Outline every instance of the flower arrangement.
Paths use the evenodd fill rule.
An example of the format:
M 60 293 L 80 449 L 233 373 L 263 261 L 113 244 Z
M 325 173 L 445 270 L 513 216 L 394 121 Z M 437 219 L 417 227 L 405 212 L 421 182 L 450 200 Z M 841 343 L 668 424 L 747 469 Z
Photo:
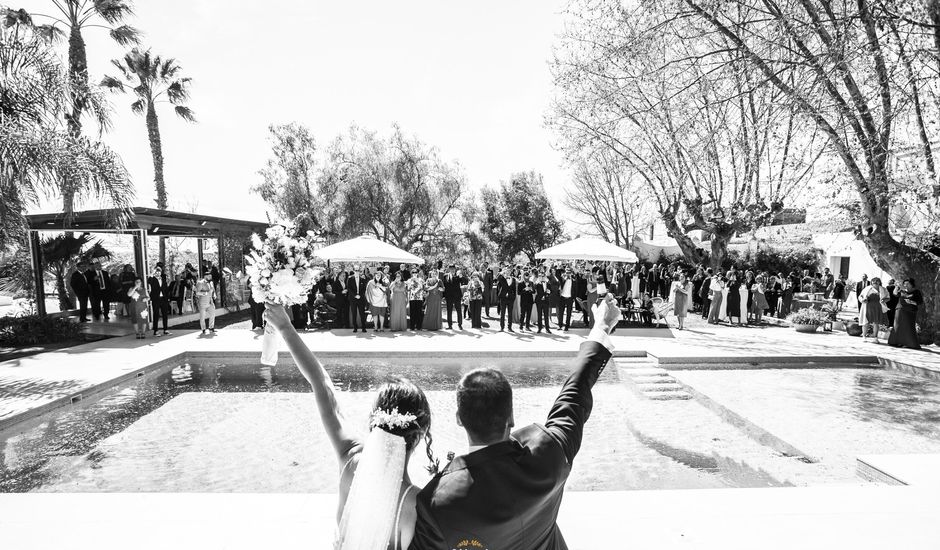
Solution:
M 374 410 L 371 416 L 370 424 L 372 428 L 379 427 L 392 430 L 408 428 L 417 420 L 417 416 L 409 413 L 400 413 L 396 407 L 390 411 L 379 409 Z
M 805 325 L 817 327 L 822 325 L 830 320 L 830 312 L 811 308 L 803 308 L 792 313 L 787 317 L 787 321 L 794 325 Z
M 313 250 L 309 239 L 315 235 L 310 230 L 304 235 L 299 234 L 294 224 L 287 222 L 279 222 L 267 228 L 264 237 L 252 234 L 252 249 L 246 257 L 246 273 L 248 274 L 253 298 L 258 303 L 275 304 L 285 306 L 306 302 L 308 293 L 317 279 L 318 273 L 313 266 L 314 261 Z M 262 364 L 275 365 L 277 358 L 277 345 L 276 334 L 273 327 L 266 327 L 262 347 Z

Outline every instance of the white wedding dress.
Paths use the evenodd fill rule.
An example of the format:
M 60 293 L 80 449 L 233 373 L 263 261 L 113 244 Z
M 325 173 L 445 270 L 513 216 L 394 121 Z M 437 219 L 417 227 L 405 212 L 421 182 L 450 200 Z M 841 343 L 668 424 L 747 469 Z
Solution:
M 404 438 L 391 434 L 380 428 L 375 428 L 369 434 L 364 444 L 337 531 L 334 550 L 399 550 L 398 528 L 402 507 L 412 487 L 405 491 L 401 491 L 406 459 L 406 446 Z M 353 459 L 349 459 L 342 469 L 347 468 Z

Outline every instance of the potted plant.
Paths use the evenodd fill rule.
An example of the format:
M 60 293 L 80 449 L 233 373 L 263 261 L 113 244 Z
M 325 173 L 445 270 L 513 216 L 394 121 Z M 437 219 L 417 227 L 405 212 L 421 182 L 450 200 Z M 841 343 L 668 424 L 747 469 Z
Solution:
M 818 328 L 830 320 L 829 312 L 822 311 L 812 308 L 802 308 L 790 314 L 787 319 L 794 327 L 797 332 L 808 333 L 812 333 L 817 332 Z
M 887 342 L 889 338 L 891 330 L 887 325 L 879 325 L 877 332 L 877 339 Z

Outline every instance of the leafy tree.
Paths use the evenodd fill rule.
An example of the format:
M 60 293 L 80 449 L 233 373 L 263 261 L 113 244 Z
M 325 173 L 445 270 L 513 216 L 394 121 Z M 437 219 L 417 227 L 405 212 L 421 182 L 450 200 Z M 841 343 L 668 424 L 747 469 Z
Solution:
M 73 136 L 61 127 L 61 113 L 68 108 L 70 93 L 69 81 L 55 53 L 40 35 L 25 12 L 2 9 L 0 13 L 0 247 L 22 241 L 26 224 L 25 215 L 28 208 L 38 204 L 40 197 L 66 193 L 79 189 L 85 197 L 103 199 L 110 208 L 112 225 L 120 226 L 126 219 L 134 198 L 134 188 L 120 158 L 103 144 L 81 136 Z
M 72 308 L 74 304 L 70 290 L 66 284 L 66 278 L 76 267 L 79 262 L 84 261 L 90 262 L 111 259 L 111 253 L 102 245 L 100 241 L 94 240 L 86 233 L 76 237 L 67 233 L 43 239 L 40 244 L 44 268 L 55 280 L 60 310 L 65 311 Z
M 369 233 L 408 251 L 417 244 L 449 230 L 459 212 L 459 206 L 465 191 L 465 181 L 459 165 L 442 161 L 436 150 L 414 137 L 407 137 L 396 124 L 389 138 L 383 138 L 372 132 L 353 127 L 348 135 L 338 137 L 329 147 L 318 184 L 318 193 L 323 208 L 320 220 L 326 232 L 345 238 Z
M 513 174 L 508 182 L 501 182 L 499 189 L 485 189 L 482 194 L 485 217 L 483 232 L 498 248 L 499 257 L 509 259 L 523 252 L 533 263 L 538 252 L 555 244 L 563 237 L 563 223 L 558 219 L 545 192 L 541 174 L 534 172 L 522 172 Z
M 141 51 L 135 47 L 121 59 L 112 61 L 113 65 L 121 71 L 121 78 L 105 76 L 101 83 L 103 87 L 119 92 L 126 92 L 129 87 L 137 99 L 131 104 L 132 111 L 137 114 L 144 114 L 153 161 L 157 208 L 166 210 L 168 203 L 164 175 L 164 161 L 159 124 L 156 108 L 157 104 L 167 102 L 173 105 L 176 115 L 189 122 L 195 122 L 194 112 L 184 104 L 189 100 L 190 78 L 180 76 L 181 68 L 174 58 L 165 59 L 151 54 L 151 50 Z
M 317 188 L 318 167 L 316 142 L 310 130 L 304 125 L 295 123 L 269 126 L 269 138 L 272 148 L 272 157 L 268 159 L 266 166 L 258 172 L 262 177 L 262 182 L 252 187 L 252 192 L 256 193 L 271 206 L 278 217 L 289 220 L 295 220 L 302 216 L 309 216 L 313 226 L 317 226 L 324 207 L 323 201 L 314 198 Z
M 54 15 L 32 14 L 53 22 L 38 27 L 38 32 L 50 39 L 57 39 L 68 35 L 68 58 L 69 108 L 65 113 L 69 136 L 78 140 L 82 134 L 82 118 L 90 108 L 98 118 L 99 127 L 104 128 L 108 126 L 106 110 L 101 107 L 96 91 L 89 85 L 87 54 L 83 31 L 89 28 L 106 28 L 111 38 L 123 47 L 139 43 L 141 32 L 123 22 L 133 14 L 132 2 L 125 0 L 50 0 L 58 13 Z M 65 212 L 72 212 L 74 205 L 74 197 L 82 193 L 81 181 L 63 184 L 63 204 Z

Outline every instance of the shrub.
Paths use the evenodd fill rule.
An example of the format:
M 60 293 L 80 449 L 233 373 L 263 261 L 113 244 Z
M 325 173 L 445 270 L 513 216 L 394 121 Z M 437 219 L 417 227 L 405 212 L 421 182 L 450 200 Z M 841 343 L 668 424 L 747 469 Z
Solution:
M 827 311 L 818 310 L 813 308 L 803 308 L 792 313 L 786 318 L 790 323 L 796 325 L 805 325 L 820 326 L 829 321 L 830 321 L 830 313 Z
M 24 315 L 20 316 L 12 316 L 0 317 L 0 345 L 12 347 L 53 343 L 77 338 L 81 331 L 80 325 L 72 322 L 65 318 L 31 315 Z

